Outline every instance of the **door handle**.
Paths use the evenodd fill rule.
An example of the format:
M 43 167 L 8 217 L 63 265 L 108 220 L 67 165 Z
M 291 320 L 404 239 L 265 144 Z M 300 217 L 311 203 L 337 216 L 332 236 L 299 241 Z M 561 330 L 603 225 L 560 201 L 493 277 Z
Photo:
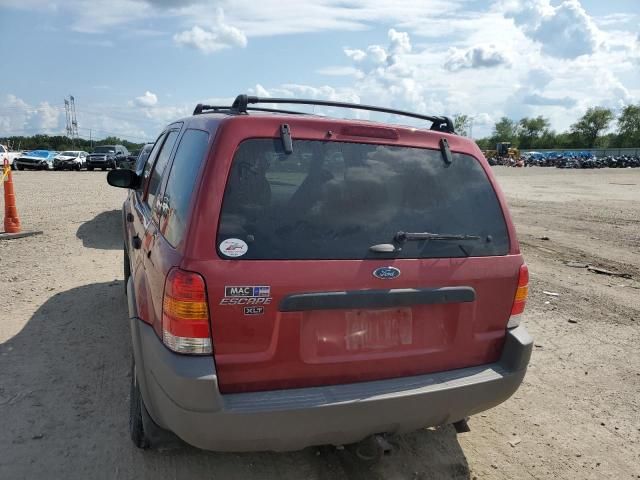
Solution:
M 142 242 L 139 236 L 137 234 L 132 237 L 132 245 L 134 249 L 140 249 L 142 245 Z

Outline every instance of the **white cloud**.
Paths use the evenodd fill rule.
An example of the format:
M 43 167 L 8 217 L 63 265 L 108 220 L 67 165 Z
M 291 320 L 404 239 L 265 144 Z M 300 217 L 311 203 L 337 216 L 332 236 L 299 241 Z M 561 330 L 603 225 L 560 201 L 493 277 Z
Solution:
M 207 54 L 211 53 L 234 46 L 245 47 L 248 42 L 244 33 L 234 27 L 223 25 L 219 27 L 217 31 L 210 30 L 206 30 L 196 25 L 190 29 L 174 35 L 174 40 L 177 44 L 198 49 Z
M 409 34 L 406 32 L 399 32 L 392 28 L 389 30 L 388 35 L 390 42 L 389 49 L 392 54 L 403 54 L 410 53 L 412 49 Z
M 344 48 L 344 51 L 345 55 L 357 62 L 363 61 L 367 56 L 367 54 L 364 50 L 356 49 Z
M 61 109 L 52 105 L 45 101 L 36 106 L 30 105 L 28 103 L 12 94 L 8 94 L 2 99 L 0 99 L 0 131 L 8 135 L 22 135 L 35 132 L 39 133 L 60 134 L 62 129 L 61 119 L 62 115 Z
M 549 97 L 535 92 L 524 95 L 522 100 L 524 104 L 530 105 L 549 106 L 558 106 L 567 108 L 575 106 L 577 104 L 577 100 L 573 98 L 566 96 L 559 98 Z
M 317 70 L 317 73 L 321 75 L 334 76 L 356 76 L 360 73 L 355 67 L 349 66 L 328 66 L 330 67 L 325 67 Z
M 55 107 L 45 101 L 40 103 L 28 120 L 28 128 L 32 129 L 36 131 L 51 133 L 52 132 L 60 132 L 60 125 L 59 121 L 62 113 Z
M 173 38 L 177 44 L 198 49 L 207 54 L 231 47 L 246 47 L 247 43 L 247 37 L 242 31 L 235 27 L 229 25 L 224 22 L 224 17 L 222 9 L 218 9 L 216 15 L 216 19 L 212 28 L 203 28 L 197 25 L 188 30 L 176 34 Z
M 602 40 L 600 31 L 593 19 L 588 15 L 578 0 L 564 0 L 557 6 L 552 6 L 549 0 L 517 0 L 507 2 L 506 12 L 529 38 L 540 44 L 543 52 L 547 55 L 560 58 L 571 59 L 584 55 L 592 54 Z
M 143 95 L 135 98 L 133 102 L 136 105 L 140 107 L 151 107 L 155 106 L 158 102 L 157 95 L 147 90 Z
M 454 47 L 449 50 L 448 57 L 444 65 L 447 70 L 454 71 L 465 69 L 487 68 L 501 66 L 510 66 L 510 61 L 506 52 L 499 49 L 494 45 L 479 45 L 466 49 L 462 49 Z

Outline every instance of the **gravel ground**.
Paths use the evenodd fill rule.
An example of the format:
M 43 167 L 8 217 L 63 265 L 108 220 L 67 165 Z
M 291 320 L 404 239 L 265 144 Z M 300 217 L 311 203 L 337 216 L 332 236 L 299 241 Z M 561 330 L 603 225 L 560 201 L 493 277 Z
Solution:
M 551 168 L 495 169 L 508 198 L 532 277 L 526 323 L 536 342 L 532 362 L 522 388 L 506 403 L 470 420 L 471 432 L 457 436 L 451 427 L 421 431 L 394 439 L 395 451 L 371 468 L 357 462 L 346 452 L 327 447 L 286 454 L 217 454 L 187 448 L 166 452 L 140 452 L 128 440 L 127 424 L 130 353 L 123 284 L 119 211 L 125 192 L 106 186 L 104 172 L 17 172 L 14 176 L 23 228 L 45 231 L 43 235 L 0 243 L 0 479 L 43 478 L 120 478 L 321 479 L 560 478 L 565 479 L 640 478 L 640 187 L 640 170 L 565 171 Z M 626 274 L 631 278 L 594 273 L 586 264 Z

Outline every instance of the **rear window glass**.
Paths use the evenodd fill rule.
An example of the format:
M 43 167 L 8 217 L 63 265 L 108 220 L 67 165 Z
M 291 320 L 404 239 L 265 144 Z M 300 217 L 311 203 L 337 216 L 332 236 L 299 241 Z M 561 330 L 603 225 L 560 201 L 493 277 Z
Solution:
M 225 192 L 216 245 L 240 244 L 239 254 L 233 254 L 233 259 L 311 259 L 428 258 L 504 255 L 508 253 L 508 234 L 504 218 L 495 193 L 479 162 L 469 155 L 453 154 L 453 164 L 446 165 L 439 151 L 415 148 L 366 144 L 294 140 L 293 154 L 285 154 L 280 139 L 251 139 L 243 142 L 235 154 Z M 480 236 L 480 239 L 412 241 L 396 245 L 400 250 L 390 254 L 370 252 L 369 246 L 391 243 L 398 232 Z

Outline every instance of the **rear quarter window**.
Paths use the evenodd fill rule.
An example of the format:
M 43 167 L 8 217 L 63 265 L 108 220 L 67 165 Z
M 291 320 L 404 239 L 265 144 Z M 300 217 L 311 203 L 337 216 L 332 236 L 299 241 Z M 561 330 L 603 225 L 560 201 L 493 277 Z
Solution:
M 177 246 L 183 238 L 187 223 L 192 195 L 198 178 L 202 163 L 206 155 L 209 137 L 208 132 L 192 129 L 187 129 L 182 137 L 175 156 L 167 182 L 163 199 L 163 218 L 161 222 L 161 230 L 164 236 L 173 247 Z
M 150 174 L 146 201 L 149 207 L 153 208 L 155 204 L 157 194 L 158 194 L 165 169 L 168 164 L 172 150 L 179 133 L 179 130 L 171 130 L 167 135 L 156 159 Z
M 251 139 L 243 142 L 235 154 L 226 187 L 216 245 L 230 239 L 239 239 L 247 244 L 246 253 L 235 259 L 346 259 L 385 258 L 384 254 L 370 252 L 369 246 L 392 242 L 397 232 L 429 232 L 443 234 L 480 236 L 480 240 L 449 240 L 411 241 L 400 246 L 400 250 L 392 254 L 392 258 L 434 258 L 503 255 L 508 254 L 509 240 L 504 217 L 495 192 L 479 162 L 467 154 L 453 154 L 452 165 L 445 164 L 439 151 L 417 148 L 349 143 L 294 140 L 294 153 L 288 155 L 283 152 L 280 139 Z

